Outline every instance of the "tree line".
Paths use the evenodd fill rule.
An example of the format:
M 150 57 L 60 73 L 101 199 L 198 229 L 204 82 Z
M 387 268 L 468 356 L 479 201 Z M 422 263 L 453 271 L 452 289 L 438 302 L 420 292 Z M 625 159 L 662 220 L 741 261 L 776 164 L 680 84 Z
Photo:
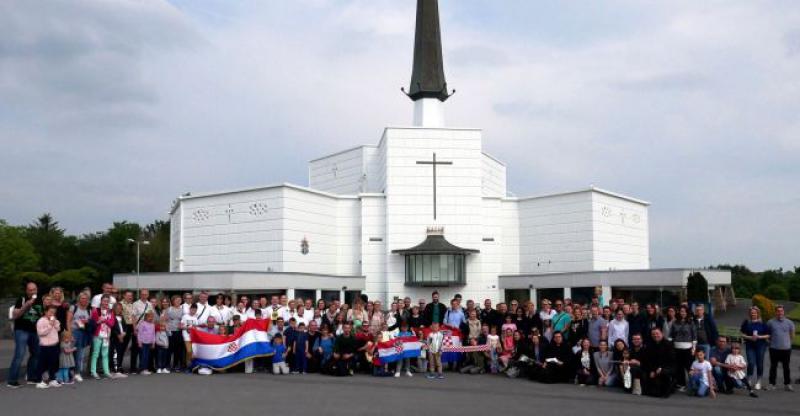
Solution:
M 725 265 L 712 266 L 712 268 L 731 271 L 732 277 L 732 284 L 736 297 L 743 298 L 750 298 L 754 295 L 759 294 L 763 295 L 772 300 L 788 300 L 796 302 L 800 302 L 800 266 L 796 266 L 793 270 L 774 269 L 766 270 L 759 272 L 754 272 L 744 265 L 735 265 L 723 264 Z
M 145 225 L 125 221 L 115 222 L 107 230 L 75 236 L 67 234 L 51 214 L 45 213 L 29 225 L 13 226 L 0 218 L 0 297 L 19 294 L 22 281 L 32 280 L 45 287 L 59 286 L 68 291 L 76 291 L 88 286 L 97 291 L 103 282 L 111 282 L 113 274 L 136 271 L 136 246 L 128 240 L 149 241 L 149 245 L 141 245 L 140 272 L 164 272 L 169 270 L 170 222 L 158 220 Z M 731 271 L 733 288 L 737 297 L 750 298 L 757 293 L 772 299 L 800 302 L 800 265 L 792 270 L 774 269 L 755 272 L 744 265 L 721 264 L 711 268 Z
M 13 226 L 0 218 L 0 297 L 20 294 L 23 281 L 33 281 L 44 287 L 60 286 L 71 293 L 88 286 L 97 291 L 103 282 L 110 282 L 114 274 L 134 271 L 136 267 L 136 245 L 128 240 L 149 241 L 149 245 L 141 245 L 140 272 L 168 272 L 169 261 L 170 226 L 168 221 L 157 220 L 145 225 L 125 221 L 114 222 L 108 230 L 79 235 L 68 235 L 51 214 L 45 213 L 29 225 Z

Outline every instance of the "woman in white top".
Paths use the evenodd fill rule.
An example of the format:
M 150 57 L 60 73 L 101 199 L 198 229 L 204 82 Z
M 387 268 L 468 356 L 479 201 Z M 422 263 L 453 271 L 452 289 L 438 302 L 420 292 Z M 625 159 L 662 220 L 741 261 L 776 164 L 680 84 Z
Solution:
M 628 346 L 629 327 L 629 323 L 625 320 L 625 314 L 620 308 L 616 313 L 615 319 L 611 321 L 609 325 L 608 332 L 608 339 L 609 343 L 613 343 L 619 339 L 623 341 Z
M 539 316 L 542 321 L 548 320 L 552 321 L 557 314 L 557 312 L 551 308 L 551 301 L 547 299 L 542 299 L 542 307 L 539 312 Z
M 190 332 L 191 328 L 199 325 L 199 322 L 197 314 L 197 304 L 192 304 L 189 309 L 189 313 L 184 315 L 181 320 L 180 327 L 182 331 L 184 343 L 186 348 L 186 365 L 187 371 L 191 368 L 192 356 L 192 346 Z

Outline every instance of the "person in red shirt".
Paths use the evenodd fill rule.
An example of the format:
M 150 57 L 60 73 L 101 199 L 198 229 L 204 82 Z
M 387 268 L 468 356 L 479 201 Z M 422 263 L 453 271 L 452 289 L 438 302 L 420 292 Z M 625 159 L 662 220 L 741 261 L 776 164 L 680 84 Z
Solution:
M 370 331 L 368 325 L 362 325 L 355 336 L 356 344 L 356 365 L 359 371 L 366 373 L 371 373 L 372 357 L 374 350 L 374 338 Z

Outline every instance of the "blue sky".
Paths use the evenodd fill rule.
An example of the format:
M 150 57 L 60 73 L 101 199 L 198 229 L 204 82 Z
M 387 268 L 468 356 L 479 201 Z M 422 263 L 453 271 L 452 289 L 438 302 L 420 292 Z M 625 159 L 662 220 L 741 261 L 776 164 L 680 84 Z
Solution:
M 415 2 L 411 0 L 332 1 L 314 0 L 270 1 L 7 1 L 0 4 L 0 154 L 0 218 L 23 225 L 45 210 L 53 213 L 72 234 L 104 229 L 114 220 L 148 221 L 165 217 L 171 200 L 182 193 L 245 187 L 286 181 L 305 185 L 308 160 L 353 145 L 377 142 L 384 126 L 408 124 L 412 105 L 399 90 L 410 78 Z M 800 22 L 800 7 L 792 1 L 598 1 L 592 2 L 440 0 L 447 80 L 459 93 L 446 103 L 448 125 L 484 128 L 484 150 L 508 163 L 510 189 L 518 196 L 579 189 L 591 184 L 651 201 L 651 254 L 653 267 L 701 266 L 725 262 L 747 264 L 757 269 L 800 265 Z

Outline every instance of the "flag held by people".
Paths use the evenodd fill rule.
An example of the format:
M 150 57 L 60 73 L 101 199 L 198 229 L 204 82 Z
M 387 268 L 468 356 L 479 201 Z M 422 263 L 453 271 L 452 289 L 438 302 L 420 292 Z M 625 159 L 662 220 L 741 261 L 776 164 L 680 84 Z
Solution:
M 393 362 L 407 358 L 418 358 L 421 354 L 422 344 L 417 337 L 409 336 L 407 337 L 399 337 L 383 342 L 377 343 L 377 354 L 375 364 L 384 364 Z
M 257 357 L 271 356 L 274 352 L 267 333 L 269 320 L 247 320 L 247 321 L 231 335 L 226 336 L 206 333 L 195 328 L 191 330 L 192 351 L 193 355 L 192 367 L 205 367 L 217 370 L 222 370 L 234 366 L 247 359 Z

